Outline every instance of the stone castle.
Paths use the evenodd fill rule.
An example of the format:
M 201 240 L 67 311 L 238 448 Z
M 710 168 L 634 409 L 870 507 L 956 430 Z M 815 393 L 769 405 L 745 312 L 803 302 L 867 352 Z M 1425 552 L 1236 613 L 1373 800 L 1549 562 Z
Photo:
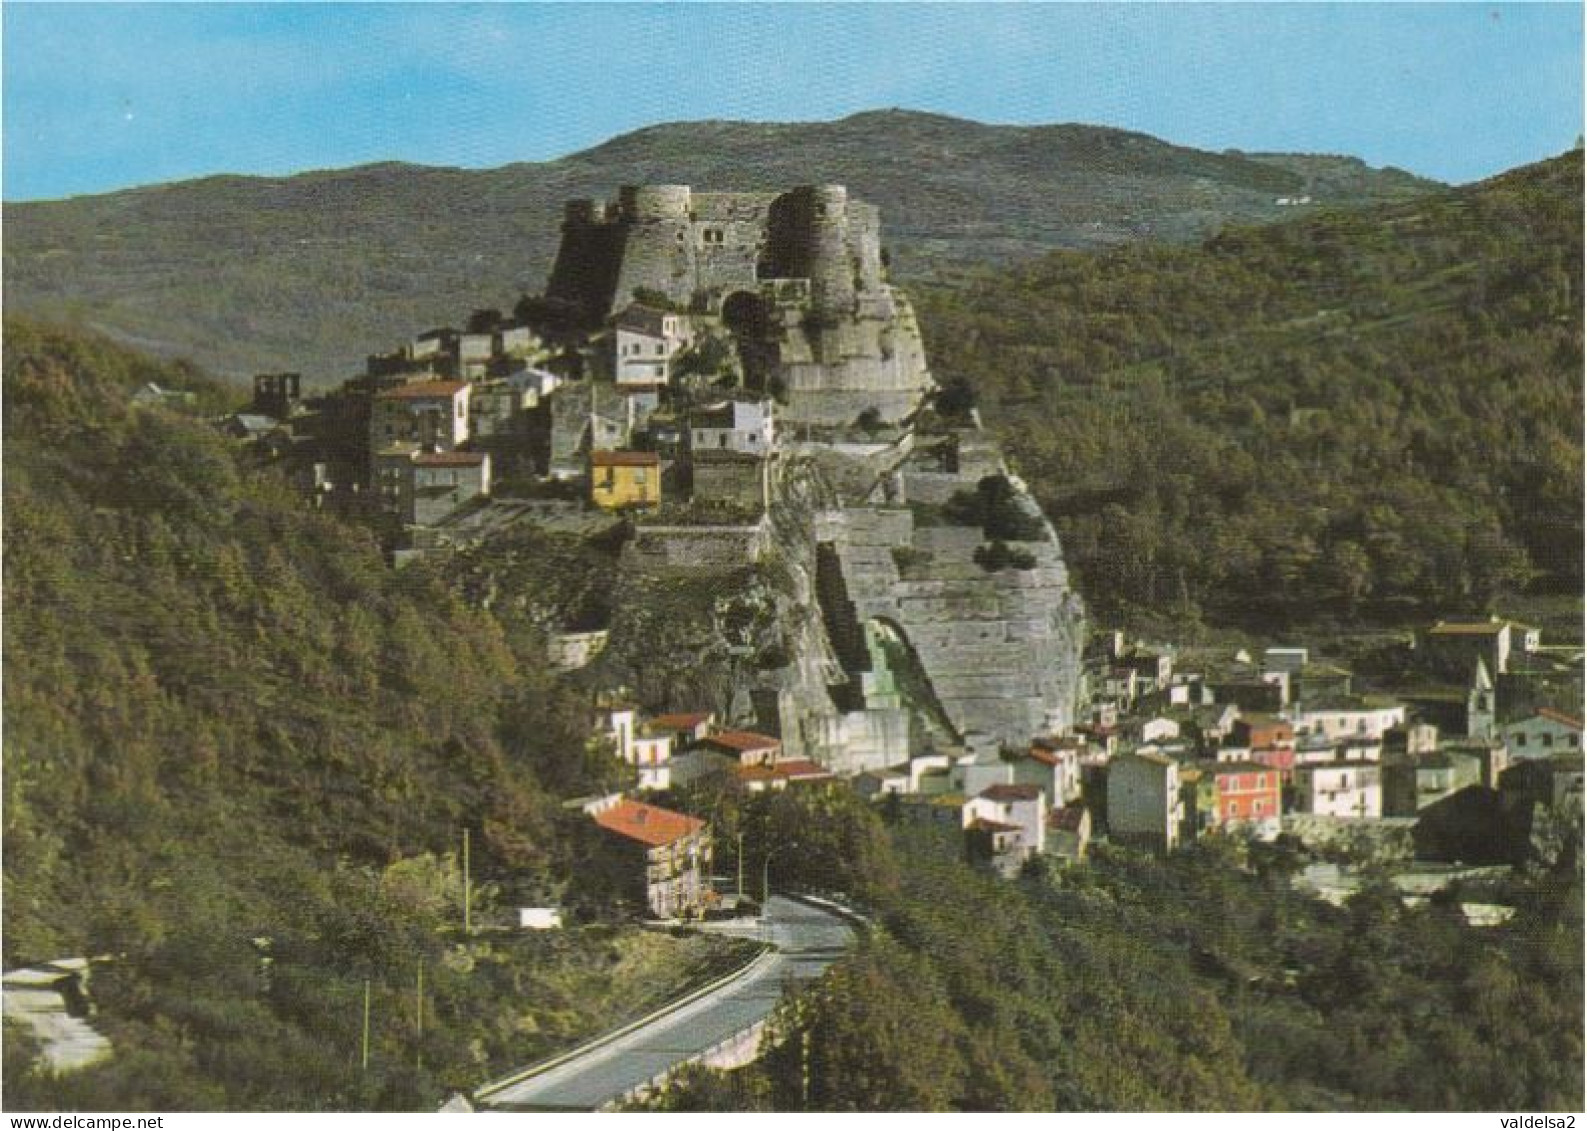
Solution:
M 794 425 L 845 426 L 873 410 L 877 420 L 896 423 L 911 414 L 932 386 L 918 327 L 907 298 L 886 282 L 877 208 L 850 198 L 842 185 L 803 186 L 784 193 L 696 193 L 686 185 L 624 187 L 613 204 L 579 200 L 567 203 L 561 243 L 545 296 L 581 325 L 592 329 L 636 300 L 663 301 L 705 319 L 718 319 L 764 367 L 764 379 L 787 405 L 782 418 Z

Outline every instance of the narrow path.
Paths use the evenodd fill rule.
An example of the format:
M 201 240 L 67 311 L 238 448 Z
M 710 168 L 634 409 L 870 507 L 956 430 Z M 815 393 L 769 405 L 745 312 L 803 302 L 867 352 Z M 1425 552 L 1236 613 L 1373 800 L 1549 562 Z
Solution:
M 652 1022 L 612 1040 L 594 1042 L 571 1058 L 505 1087 L 486 1086 L 475 1098 L 479 1107 L 488 1110 L 594 1110 L 614 1101 L 650 1080 L 770 1016 L 786 987 L 815 978 L 854 944 L 855 930 L 837 914 L 775 895 L 766 904 L 766 919 L 757 937 L 769 938 L 778 949 L 755 962 L 743 975 L 710 994 L 657 1017 Z

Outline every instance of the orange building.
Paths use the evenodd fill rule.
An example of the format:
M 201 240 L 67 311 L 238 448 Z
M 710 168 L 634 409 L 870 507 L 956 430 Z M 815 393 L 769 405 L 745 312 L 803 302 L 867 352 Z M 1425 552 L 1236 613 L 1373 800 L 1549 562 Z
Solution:
M 1215 821 L 1220 824 L 1273 819 L 1281 816 L 1281 773 L 1275 768 L 1255 763 L 1219 763 L 1210 767 L 1216 782 Z

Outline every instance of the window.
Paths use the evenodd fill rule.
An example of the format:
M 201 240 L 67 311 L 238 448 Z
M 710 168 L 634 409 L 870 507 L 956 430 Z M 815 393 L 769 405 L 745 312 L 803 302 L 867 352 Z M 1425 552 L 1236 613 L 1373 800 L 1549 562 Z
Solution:
M 634 483 L 639 486 L 644 486 L 647 482 L 647 469 L 641 467 L 634 469 Z

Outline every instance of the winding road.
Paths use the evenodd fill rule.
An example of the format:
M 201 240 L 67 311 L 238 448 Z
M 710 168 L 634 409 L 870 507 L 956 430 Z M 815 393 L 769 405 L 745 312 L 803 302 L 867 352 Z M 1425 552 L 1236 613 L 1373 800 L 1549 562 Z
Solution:
M 566 1056 L 479 1090 L 473 1100 L 480 1110 L 595 1110 L 614 1102 L 658 1076 L 767 1018 L 778 1003 L 785 987 L 815 978 L 854 944 L 855 928 L 836 913 L 775 894 L 767 903 L 765 919 L 716 925 L 718 932 L 770 940 L 777 948 L 759 958 L 736 978 L 708 994 L 657 1015 L 644 1024 L 613 1037 L 603 1037 Z

